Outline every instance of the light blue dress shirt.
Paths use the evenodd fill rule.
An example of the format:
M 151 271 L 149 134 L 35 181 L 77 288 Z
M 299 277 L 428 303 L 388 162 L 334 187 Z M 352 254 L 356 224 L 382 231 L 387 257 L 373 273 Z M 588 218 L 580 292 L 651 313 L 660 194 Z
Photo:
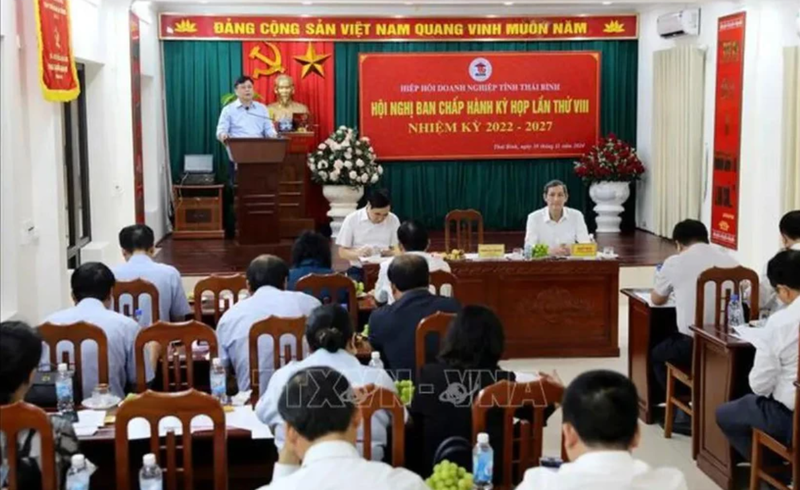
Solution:
M 280 290 L 270 286 L 262 286 L 250 297 L 242 300 L 235 304 L 222 315 L 216 329 L 220 357 L 224 366 L 233 369 L 237 378 L 238 390 L 243 391 L 250 390 L 249 335 L 252 325 L 271 316 L 285 318 L 306 317 L 321 304 L 320 300 L 301 292 Z M 263 393 L 273 372 L 273 341 L 268 336 L 262 335 L 258 341 L 259 363 L 259 393 Z M 285 335 L 280 340 L 280 346 L 290 345 L 295 353 L 293 336 Z
M 275 443 L 278 450 L 282 449 L 285 439 L 285 424 L 278 411 L 277 403 L 283 389 L 294 374 L 304 369 L 314 367 L 326 367 L 334 369 L 346 377 L 352 387 L 357 387 L 373 384 L 397 393 L 393 380 L 383 369 L 378 369 L 362 365 L 357 358 L 348 352 L 340 349 L 335 353 L 331 353 L 324 349 L 319 349 L 301 361 L 293 361 L 275 372 L 266 391 L 259 400 L 256 406 L 256 414 L 261 422 L 271 427 L 275 438 Z M 388 413 L 382 410 L 375 413 L 372 422 L 372 460 L 379 461 L 383 459 L 384 446 L 387 442 L 387 430 L 390 420 Z M 359 429 L 357 446 L 362 452 L 363 426 Z
M 238 99 L 223 108 L 220 115 L 216 132 L 217 139 L 223 133 L 232 138 L 247 137 L 265 137 L 274 138 L 278 136 L 266 105 L 253 101 L 248 109 Z
M 80 322 L 86 322 L 101 328 L 106 334 L 108 347 L 109 377 L 110 392 L 124 399 L 126 381 L 132 384 L 136 383 L 136 371 L 134 351 L 135 339 L 142 328 L 134 320 L 106 308 L 102 302 L 93 298 L 85 298 L 75 306 L 55 313 L 46 319 L 46 322 L 58 325 L 64 325 Z M 97 347 L 94 342 L 88 341 L 82 343 L 82 382 L 84 399 L 90 397 L 94 388 L 98 383 L 98 366 Z M 70 352 L 70 358 L 74 360 L 72 344 L 68 342 L 60 342 L 57 347 L 58 351 L 57 359 L 59 363 L 63 352 Z M 148 353 L 146 348 L 144 353 L 146 378 L 149 382 L 153 377 L 152 367 L 148 361 Z M 49 365 L 49 348 L 43 344 L 42 363 Z
M 114 267 L 113 271 L 116 281 L 128 281 L 141 278 L 154 284 L 159 293 L 159 310 L 160 320 L 168 322 L 172 320 L 183 321 L 186 315 L 192 314 L 193 310 L 189 305 L 179 271 L 171 266 L 154 262 L 149 256 L 143 253 L 136 253 L 125 263 Z M 143 315 L 141 325 L 149 325 L 153 323 L 151 316 L 151 298 L 147 295 L 143 295 L 140 299 L 139 305 Z M 121 302 L 130 304 L 131 297 L 122 297 Z

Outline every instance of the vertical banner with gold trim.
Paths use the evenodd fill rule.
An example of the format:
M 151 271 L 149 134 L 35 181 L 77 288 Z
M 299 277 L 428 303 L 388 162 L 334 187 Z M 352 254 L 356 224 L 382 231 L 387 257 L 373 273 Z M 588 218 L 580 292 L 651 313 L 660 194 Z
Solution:
M 77 71 L 72 51 L 69 4 L 69 0 L 35 0 L 36 30 L 37 35 L 39 76 L 44 98 L 49 101 L 58 102 L 66 102 L 76 99 L 80 93 Z
M 135 214 L 136 224 L 145 224 L 144 207 L 143 170 L 142 125 L 141 94 L 140 26 L 140 21 L 137 15 L 131 11 L 129 14 L 130 48 L 132 107 L 133 149 Z
M 739 184 L 741 145 L 741 115 L 742 109 L 745 27 L 746 14 L 742 12 L 719 18 L 718 25 L 717 60 L 714 127 L 714 161 L 712 185 L 711 242 L 736 250 L 738 245 Z

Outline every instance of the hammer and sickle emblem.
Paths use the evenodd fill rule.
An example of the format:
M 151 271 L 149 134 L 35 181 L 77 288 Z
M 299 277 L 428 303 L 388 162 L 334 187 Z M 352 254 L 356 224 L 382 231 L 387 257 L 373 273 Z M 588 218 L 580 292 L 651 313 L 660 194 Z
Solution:
M 260 45 L 257 45 L 253 47 L 249 54 L 249 58 L 259 60 L 265 64 L 267 68 L 256 68 L 252 75 L 255 80 L 262 76 L 268 76 L 277 73 L 282 73 L 286 71 L 282 64 L 281 54 L 277 47 L 273 44 L 265 41 L 264 44 L 271 49 L 275 59 L 268 58 L 265 54 L 261 52 Z

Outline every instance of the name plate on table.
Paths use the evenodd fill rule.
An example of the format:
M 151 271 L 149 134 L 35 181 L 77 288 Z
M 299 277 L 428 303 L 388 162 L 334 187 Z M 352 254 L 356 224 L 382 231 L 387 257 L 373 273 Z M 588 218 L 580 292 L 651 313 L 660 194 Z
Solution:
M 597 254 L 597 243 L 589 243 L 587 244 L 572 244 L 571 255 L 574 257 L 595 258 Z
M 505 244 L 482 244 L 478 246 L 478 255 L 479 259 L 503 259 L 505 256 Z

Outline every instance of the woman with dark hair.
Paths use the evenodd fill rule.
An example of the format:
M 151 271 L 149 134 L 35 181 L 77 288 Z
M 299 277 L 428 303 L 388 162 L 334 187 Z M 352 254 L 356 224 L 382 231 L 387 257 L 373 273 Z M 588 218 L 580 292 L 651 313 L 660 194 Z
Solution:
M 285 431 L 284 422 L 278 411 L 278 401 L 284 387 L 294 374 L 304 369 L 312 367 L 329 367 L 345 376 L 353 388 L 370 384 L 388 389 L 396 393 L 396 387 L 386 371 L 362 365 L 356 357 L 355 333 L 349 315 L 345 309 L 338 305 L 328 304 L 316 308 L 307 319 L 305 337 L 312 354 L 300 361 L 293 361 L 277 370 L 270 379 L 267 389 L 258 402 L 256 412 L 259 419 L 270 427 L 274 434 L 276 447 L 281 450 L 285 440 Z M 390 417 L 384 412 L 378 412 L 373 420 L 372 431 L 372 459 L 382 460 L 387 438 L 387 429 Z M 364 439 L 359 436 L 359 441 Z
M 291 267 L 289 272 L 287 290 L 294 290 L 296 282 L 303 277 L 309 274 L 333 274 L 332 265 L 331 245 L 329 240 L 321 234 L 308 230 L 303 232 L 296 240 L 292 248 Z
M 0 406 L 9 405 L 23 400 L 31 385 L 36 369 L 39 365 L 42 354 L 42 340 L 36 331 L 23 322 L 8 321 L 0 323 L 0 390 Z M 40 464 L 38 460 L 41 449 L 40 435 L 31 429 L 18 434 L 17 448 L 18 488 L 41 488 Z M 51 420 L 56 453 L 57 476 L 62 480 L 70 465 L 70 457 L 78 451 L 78 442 L 71 422 L 57 415 L 52 415 Z M 0 460 L 6 461 L 7 442 L 4 434 L 0 432 Z M 5 465 L 0 471 L 0 487 L 5 489 L 7 474 Z

